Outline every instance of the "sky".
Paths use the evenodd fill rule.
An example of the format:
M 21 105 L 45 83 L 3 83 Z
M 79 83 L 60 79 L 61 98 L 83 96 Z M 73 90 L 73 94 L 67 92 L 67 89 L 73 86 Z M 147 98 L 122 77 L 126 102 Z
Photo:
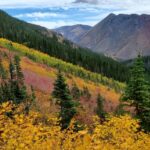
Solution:
M 4 10 L 5 11 L 12 16 L 30 23 L 37 24 L 48 28 L 51 29 L 57 28 L 62 26 L 79 24 L 83 24 L 93 26 L 95 25 L 111 13 L 118 14 L 150 14 L 150 0 L 0 0 L 0 9 Z

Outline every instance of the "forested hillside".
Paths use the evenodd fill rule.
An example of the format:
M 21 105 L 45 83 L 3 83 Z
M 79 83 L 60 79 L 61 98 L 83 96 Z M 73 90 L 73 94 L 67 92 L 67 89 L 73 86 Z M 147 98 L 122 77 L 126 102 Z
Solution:
M 9 149 L 32 150 L 42 148 L 40 149 L 59 150 L 77 149 L 86 150 L 97 150 L 105 148 L 107 150 L 125 149 L 132 150 L 141 150 L 143 149 L 148 150 L 150 146 L 150 136 L 148 132 L 146 134 L 145 130 L 141 129 L 141 120 L 130 116 L 129 114 L 131 111 L 132 116 L 135 116 L 134 108 L 131 109 L 130 104 L 128 109 L 123 109 L 122 101 L 119 102 L 121 94 L 124 90 L 125 85 L 116 81 L 107 78 L 99 74 L 93 73 L 82 68 L 62 61 L 33 49 L 31 49 L 23 45 L 12 42 L 5 39 L 0 39 L 0 119 L 0 149 Z M 136 97 L 140 98 L 141 97 L 141 90 L 145 89 L 142 93 L 144 93 L 143 99 L 150 96 L 144 92 L 148 90 L 144 81 L 143 70 L 139 62 L 140 58 L 136 63 L 134 74 L 133 73 L 134 80 L 130 80 L 135 84 L 134 87 L 136 91 L 136 84 L 135 80 L 141 83 L 138 86 L 139 91 Z M 149 101 L 143 101 L 147 104 L 146 108 L 141 101 L 136 104 L 142 104 L 139 109 L 144 118 L 146 116 L 146 121 L 149 126 L 149 110 Z M 144 111 L 141 111 L 141 106 L 142 107 Z M 130 85 L 128 88 L 133 88 Z M 139 76 L 138 80 L 135 79 Z
M 2 20 L 0 26 L 0 37 L 6 38 L 15 42 L 17 42 L 27 46 L 31 48 L 34 48 L 57 58 L 59 58 L 66 61 L 83 67 L 91 71 L 103 74 L 105 76 L 121 81 L 126 81 L 128 77 L 128 71 L 127 67 L 124 66 L 110 58 L 104 56 L 76 46 L 68 41 L 61 38 L 59 36 L 43 27 L 38 26 L 29 24 L 11 17 L 9 15 L 2 11 L 0 11 L 0 20 Z
M 59 59 L 52 57 L 51 57 L 48 55 L 33 49 L 31 49 L 23 45 L 16 43 L 10 41 L 5 39 L 0 39 L 0 45 L 5 48 L 9 49 L 11 51 L 18 52 L 18 53 L 31 59 L 36 62 L 44 64 L 50 67 L 55 68 L 66 73 L 68 73 L 86 80 L 90 80 L 93 82 L 102 84 L 117 91 L 122 91 L 124 87 L 124 84 L 120 82 L 116 81 L 112 79 L 110 79 L 100 74 L 94 73 L 90 71 L 84 69 L 84 68 L 74 65 L 70 63 L 67 63 Z
M 70 93 L 72 94 L 73 98 L 76 102 L 80 104 L 78 109 L 78 113 L 76 116 L 77 120 L 83 123 L 90 124 L 92 120 L 92 115 L 96 114 L 95 110 L 97 106 L 97 97 L 100 93 L 100 100 L 103 99 L 104 106 L 105 112 L 115 112 L 119 104 L 120 95 L 124 89 L 125 85 L 117 81 L 110 79 L 99 74 L 93 73 L 81 67 L 77 66 L 67 63 L 43 53 L 36 50 L 32 49 L 20 44 L 14 43 L 5 39 L 0 39 L 0 103 L 4 102 L 10 99 L 15 103 L 19 104 L 23 102 L 24 103 L 29 105 L 26 106 L 33 108 L 33 103 L 37 110 L 46 115 L 50 115 L 54 114 L 59 110 L 55 103 L 55 100 L 52 95 L 55 80 L 56 80 L 58 70 L 62 72 L 66 78 L 66 82 L 69 86 Z M 34 104 L 30 99 L 34 100 L 32 99 L 36 96 Z M 32 93 L 33 88 L 34 92 Z M 30 103 L 32 102 L 32 106 Z M 20 57 L 20 59 L 17 58 Z

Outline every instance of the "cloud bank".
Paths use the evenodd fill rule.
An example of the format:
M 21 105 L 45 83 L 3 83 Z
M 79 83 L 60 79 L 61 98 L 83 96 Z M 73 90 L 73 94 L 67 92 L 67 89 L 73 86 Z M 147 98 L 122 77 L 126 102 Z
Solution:
M 82 24 L 93 25 L 99 22 L 100 21 L 109 14 L 111 13 L 120 14 L 150 14 L 150 0 L 43 0 L 45 1 L 39 0 L 29 0 L 31 1 L 23 0 L 0 0 L 0 9 L 4 9 L 6 11 L 11 15 L 20 19 L 28 22 L 37 24 L 50 28 L 55 28 L 64 25 Z
M 77 0 L 73 3 L 83 3 L 94 4 L 98 4 L 100 2 L 97 0 Z

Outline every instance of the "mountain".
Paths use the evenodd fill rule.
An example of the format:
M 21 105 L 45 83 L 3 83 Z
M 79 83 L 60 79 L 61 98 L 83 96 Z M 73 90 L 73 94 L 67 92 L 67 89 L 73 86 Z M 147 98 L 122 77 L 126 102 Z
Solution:
M 3 11 L 0 11 L 0 37 L 28 46 L 30 48 L 38 49 L 40 51 L 45 53 L 49 55 L 63 60 L 79 66 L 94 72 L 100 73 L 108 77 L 121 81 L 126 81 L 128 77 L 128 70 L 125 66 L 110 58 L 96 53 L 89 50 L 90 49 L 85 49 L 74 45 L 73 43 L 68 40 L 65 39 L 60 35 L 54 32 L 43 27 L 31 24 L 25 22 L 12 17 Z
M 75 43 L 78 43 L 80 38 L 89 31 L 92 27 L 87 25 L 82 25 L 78 24 L 80 25 L 66 26 L 60 27 L 53 30 L 63 35 L 66 39 L 70 40 Z
M 118 59 L 126 60 L 134 58 L 137 56 L 137 52 L 142 50 L 143 55 L 145 56 L 150 55 L 150 15 L 135 15 L 137 14 L 127 15 L 121 14 L 119 15 L 111 14 L 95 26 L 86 34 L 81 38 L 79 44 L 84 47 L 87 47 L 91 49 L 96 52 L 102 53 L 108 56 Z

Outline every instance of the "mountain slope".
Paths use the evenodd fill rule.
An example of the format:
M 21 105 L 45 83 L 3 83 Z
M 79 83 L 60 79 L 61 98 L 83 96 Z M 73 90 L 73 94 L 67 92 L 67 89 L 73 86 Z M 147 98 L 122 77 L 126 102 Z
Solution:
M 58 58 L 70 63 L 84 67 L 84 68 L 94 72 L 100 73 L 108 77 L 121 81 L 126 81 L 128 77 L 128 71 L 126 67 L 117 62 L 112 59 L 96 53 L 90 51 L 90 50 L 77 47 L 69 41 L 59 37 L 61 37 L 61 36 L 45 28 L 27 23 L 14 18 L 2 11 L 0 11 L 0 37 L 2 37 L 21 44 L 28 46 L 28 47 L 38 49 L 38 50 L 48 54 L 51 56 Z
M 144 56 L 145 55 L 150 55 L 150 15 L 134 15 L 136 14 L 130 15 L 122 15 L 124 14 L 117 15 L 111 14 L 103 20 L 94 27 L 81 39 L 79 44 L 83 46 L 83 47 L 87 47 L 97 52 L 102 53 L 103 53 L 114 58 L 126 60 L 128 59 L 135 58 L 137 55 L 137 51 L 142 50 Z
M 57 28 L 53 30 L 63 35 L 66 39 L 70 40 L 75 43 L 78 43 L 80 38 L 89 31 L 92 27 L 87 25 L 75 25 L 71 26 L 65 26 L 58 28 Z
M 23 71 L 25 79 L 25 82 L 29 90 L 31 85 L 33 86 L 36 92 L 37 100 L 37 104 L 39 105 L 40 109 L 43 113 L 55 113 L 57 109 L 53 102 L 50 98 L 50 94 L 53 90 L 53 84 L 56 78 L 56 75 L 59 69 L 61 71 L 64 73 L 70 88 L 71 88 L 74 83 L 78 86 L 80 90 L 85 92 L 84 90 L 86 87 L 89 91 L 90 95 L 84 95 L 80 97 L 80 102 L 82 107 L 79 117 L 86 121 L 91 117 L 94 112 L 96 105 L 96 97 L 99 92 L 105 99 L 105 109 L 110 112 L 114 111 L 116 107 L 117 107 L 119 103 L 120 93 L 124 88 L 124 84 L 114 81 L 103 76 L 99 74 L 95 74 L 77 66 L 61 61 L 63 60 L 56 59 L 45 54 L 32 49 L 32 53 L 30 48 L 24 46 L 4 39 L 0 39 L 0 58 L 8 71 L 9 62 L 11 57 L 11 60 L 15 55 L 19 55 L 21 58 L 21 67 Z

